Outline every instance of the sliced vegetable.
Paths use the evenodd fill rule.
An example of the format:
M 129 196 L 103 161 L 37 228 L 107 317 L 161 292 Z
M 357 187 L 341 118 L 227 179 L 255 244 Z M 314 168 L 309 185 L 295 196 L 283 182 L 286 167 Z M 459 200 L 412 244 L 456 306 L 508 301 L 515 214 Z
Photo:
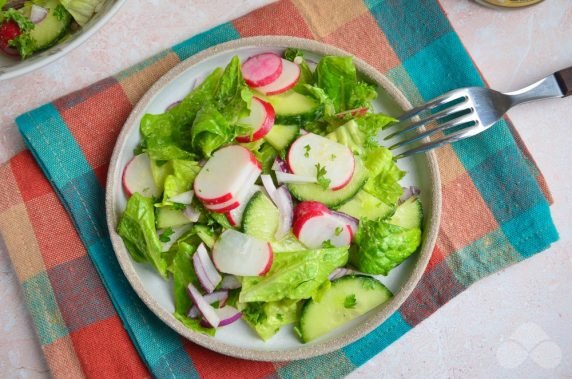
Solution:
M 219 307 L 224 307 L 229 296 L 229 291 L 217 291 L 204 295 L 203 297 L 206 302 L 211 305 L 218 302 Z M 195 318 L 199 317 L 201 313 L 195 305 L 189 311 L 187 316 L 191 318 Z
M 213 249 L 213 260 L 215 265 L 220 272 L 241 276 L 259 276 L 267 273 L 272 265 L 273 257 L 272 247 L 266 242 L 233 230 L 225 230 L 217 241 Z
M 252 87 L 259 87 L 268 85 L 278 79 L 283 70 L 282 60 L 279 56 L 273 53 L 262 53 L 248 58 L 242 65 L 242 72 L 245 82 Z
M 245 209 L 249 202 L 256 192 L 264 190 L 260 186 L 256 185 L 251 185 L 246 196 L 240 202 L 239 206 L 232 210 L 225 213 L 227 219 L 231 225 L 236 227 L 241 226 L 242 221 Z
M 274 95 L 282 93 L 287 91 L 295 86 L 300 76 L 300 69 L 298 65 L 292 62 L 282 59 L 282 70 L 278 78 L 269 84 L 254 88 L 259 92 L 265 95 Z
M 322 167 L 324 171 L 323 177 L 330 182 L 327 187 L 335 191 L 343 188 L 351 181 L 355 167 L 355 160 L 352 151 L 347 147 L 343 145 L 332 141 L 326 138 L 312 133 L 309 133 L 298 138 L 290 147 L 287 158 L 289 167 L 294 174 L 311 177 L 316 177 L 319 181 L 319 168 Z
M 272 105 L 256 97 L 252 97 L 251 107 L 251 111 L 249 115 L 238 122 L 248 127 L 248 131 L 245 135 L 236 136 L 236 141 L 244 143 L 251 142 L 259 140 L 267 135 L 273 127 L 275 118 L 275 114 Z
M 225 275 L 222 280 L 221 284 L 221 288 L 224 289 L 230 290 L 240 288 L 241 284 L 239 280 L 236 276 L 232 275 Z
M 212 293 L 218 284 L 221 282 L 222 278 L 214 266 L 209 254 L 204 245 L 205 244 L 200 244 L 197 249 L 193 257 L 193 265 L 197 276 L 204 290 L 208 293 Z
M 136 192 L 140 193 L 144 196 L 152 197 L 153 196 L 158 197 L 160 193 L 153 178 L 151 170 L 151 163 L 147 154 L 143 153 L 135 156 L 127 163 L 123 172 L 122 179 L 123 186 L 128 195 L 130 196 Z
M 269 241 L 274 240 L 279 227 L 281 216 L 278 209 L 269 198 L 269 197 L 262 192 L 256 192 L 252 197 L 248 203 L 243 214 L 242 224 L 243 232 L 260 240 Z
M 309 248 L 318 248 L 324 245 L 338 247 L 350 245 L 352 238 L 352 229 L 348 224 L 337 216 L 329 213 L 310 213 L 305 214 L 303 217 L 296 219 L 293 228 L 293 233 L 303 244 Z
M 298 175 L 280 171 L 276 171 L 275 173 L 278 183 L 287 183 L 298 184 L 317 183 L 317 176 L 308 176 Z
M 331 288 L 323 294 L 320 301 L 310 300 L 302 308 L 299 328 L 302 341 L 306 343 L 324 335 L 334 329 L 364 314 L 389 300 L 393 295 L 386 287 L 374 278 L 367 276 L 345 276 L 332 282 Z
M 298 137 L 299 133 L 299 127 L 295 125 L 274 124 L 274 125 L 266 136 L 264 137 L 267 142 L 273 146 L 276 150 L 281 151 L 285 149 Z
M 280 186 L 274 194 L 274 201 L 277 207 L 280 214 L 280 220 L 279 225 L 274 236 L 275 240 L 279 240 L 286 236 L 290 231 L 292 227 L 294 214 L 294 206 L 293 202 L 292 197 L 288 190 L 286 186 Z
M 216 311 L 204 298 L 192 283 L 190 283 L 187 288 L 189 296 L 203 317 L 207 322 L 209 326 L 215 328 L 219 325 L 221 320 Z

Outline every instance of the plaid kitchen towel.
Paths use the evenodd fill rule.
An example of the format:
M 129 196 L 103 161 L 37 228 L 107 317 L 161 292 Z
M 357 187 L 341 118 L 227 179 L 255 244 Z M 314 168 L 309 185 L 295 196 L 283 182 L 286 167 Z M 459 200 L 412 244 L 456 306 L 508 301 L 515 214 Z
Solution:
M 252 362 L 222 356 L 186 341 L 157 319 L 136 296 L 119 268 L 109 240 L 105 222 L 104 187 L 109 160 L 117 135 L 135 103 L 160 76 L 184 59 L 212 45 L 242 37 L 257 35 L 290 35 L 315 39 L 338 46 L 362 58 L 393 80 L 415 105 L 447 91 L 461 86 L 481 86 L 485 84 L 436 0 L 340 0 L 330 7 L 317 0 L 286 0 L 266 7 L 194 37 L 123 72 L 20 116 L 16 121 L 29 149 L 18 155 L 0 169 L 0 232 L 16 271 L 41 344 L 53 377 L 127 378 L 151 376 L 162 377 L 341 377 L 370 359 L 477 280 L 543 250 L 558 237 L 549 212 L 550 195 L 540 172 L 508 120 L 473 138 L 439 150 L 438 155 L 443 188 L 443 216 L 438 240 L 427 270 L 414 292 L 397 312 L 368 336 L 338 351 L 317 358 L 285 363 Z

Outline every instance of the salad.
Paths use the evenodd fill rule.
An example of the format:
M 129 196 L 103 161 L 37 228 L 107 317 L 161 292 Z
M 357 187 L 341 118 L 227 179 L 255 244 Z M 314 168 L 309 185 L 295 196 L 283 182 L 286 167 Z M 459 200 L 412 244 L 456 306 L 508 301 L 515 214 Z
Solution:
M 175 309 L 174 316 L 188 328 L 212 335 L 220 328 L 242 319 L 264 340 L 270 339 L 285 325 L 291 324 L 302 342 L 309 342 L 388 301 L 393 295 L 374 275 L 386 275 L 417 250 L 421 242 L 422 207 L 416 191 L 403 189 L 399 182 L 405 174 L 396 164 L 390 151 L 376 142 L 377 133 L 396 119 L 374 112 L 371 104 L 377 95 L 375 87 L 360 79 L 350 56 L 324 56 L 317 64 L 307 60 L 301 51 L 289 48 L 282 56 L 272 53 L 257 54 L 242 62 L 235 56 L 225 68 L 216 68 L 183 99 L 167 107 L 163 114 L 144 114 L 140 124 L 141 141 L 123 172 L 122 182 L 129 199 L 116 228 L 133 260 L 152 265 L 164 279 L 172 278 Z
M 72 32 L 84 26 L 107 0 L 32 0 L 28 1 L 16 0 L 0 0 L 0 50 L 5 54 L 25 59 L 38 52 L 46 49 L 56 44 L 67 37 Z

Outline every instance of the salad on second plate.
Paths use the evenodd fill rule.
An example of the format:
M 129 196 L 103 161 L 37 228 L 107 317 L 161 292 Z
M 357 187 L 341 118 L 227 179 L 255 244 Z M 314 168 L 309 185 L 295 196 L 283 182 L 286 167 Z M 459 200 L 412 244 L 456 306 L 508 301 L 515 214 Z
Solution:
M 161 114 L 145 114 L 140 123 L 141 142 L 123 173 L 123 187 L 130 197 L 118 223 L 117 231 L 135 262 L 150 263 L 165 280 L 172 276 L 176 318 L 189 328 L 213 335 L 218 328 L 242 319 L 264 340 L 270 339 L 285 325 L 292 324 L 302 342 L 309 342 L 386 302 L 393 294 L 372 275 L 386 275 L 418 249 L 421 242 L 422 210 L 416 191 L 404 190 L 398 182 L 405 174 L 396 164 L 390 151 L 376 142 L 376 134 L 395 119 L 373 112 L 372 101 L 378 96 L 375 87 L 360 79 L 350 56 L 325 56 L 317 63 L 307 61 L 300 50 L 286 49 L 282 57 L 272 53 L 257 54 L 242 62 L 235 56 L 225 68 L 216 68 L 182 100 L 171 105 Z
M 4 54 L 25 59 L 37 52 L 44 50 L 56 44 L 67 37 L 70 33 L 84 26 L 107 0 L 0 0 L 0 49 Z

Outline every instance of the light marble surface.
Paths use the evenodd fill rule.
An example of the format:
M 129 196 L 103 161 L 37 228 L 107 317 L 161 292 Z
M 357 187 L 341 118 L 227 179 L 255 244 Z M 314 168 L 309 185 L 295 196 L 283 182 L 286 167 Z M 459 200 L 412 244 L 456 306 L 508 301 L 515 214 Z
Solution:
M 572 98 L 526 105 L 511 111 L 510 115 L 546 177 L 555 199 L 552 211 L 562 239 L 545 252 L 482 280 L 458 296 L 432 316 L 351 375 L 352 378 L 404 377 L 480 377 L 484 378 L 507 377 L 572 377 L 572 258 L 570 254 L 572 243 L 572 170 L 569 161 L 572 138 L 569 128 L 572 122 Z M 185 37 L 246 12 L 268 0 L 217 1 L 205 0 L 181 0 L 166 2 L 158 0 L 130 0 L 115 18 L 82 47 L 55 63 L 29 75 L 0 83 L 0 163 L 22 149 L 23 145 L 13 123 L 14 116 L 125 68 Z M 483 8 L 468 0 L 441 0 L 442 6 L 449 15 L 453 25 L 491 86 L 502 91 L 515 90 L 558 69 L 572 65 L 572 0 L 548 0 L 537 6 L 519 11 L 500 11 Z M 0 378 L 42 378 L 48 375 L 9 260 L 2 249 L 0 258 Z

